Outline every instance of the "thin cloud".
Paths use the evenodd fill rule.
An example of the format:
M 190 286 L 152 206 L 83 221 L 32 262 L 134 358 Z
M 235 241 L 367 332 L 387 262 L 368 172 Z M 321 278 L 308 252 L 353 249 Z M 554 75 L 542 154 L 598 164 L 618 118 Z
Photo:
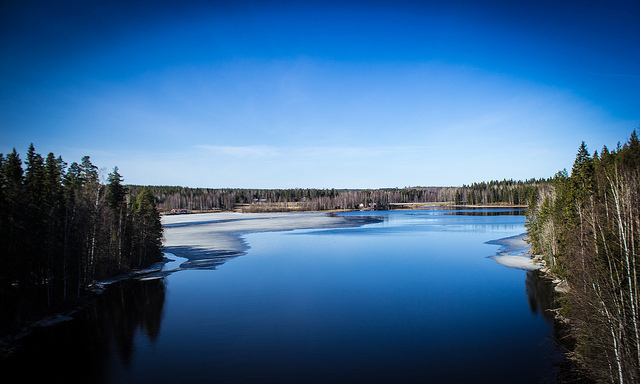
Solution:
M 279 156 L 283 153 L 281 151 L 278 147 L 264 146 L 227 146 L 205 145 L 199 145 L 195 147 L 217 155 L 246 158 L 271 158 Z
M 372 158 L 384 156 L 395 156 L 421 152 L 429 149 L 429 147 L 423 146 L 294 146 L 227 146 L 205 145 L 199 145 L 195 148 L 203 150 L 207 153 L 223 156 L 247 158 L 276 158 L 282 156 L 292 156 L 299 160 L 320 160 L 333 161 L 337 159 L 362 158 Z

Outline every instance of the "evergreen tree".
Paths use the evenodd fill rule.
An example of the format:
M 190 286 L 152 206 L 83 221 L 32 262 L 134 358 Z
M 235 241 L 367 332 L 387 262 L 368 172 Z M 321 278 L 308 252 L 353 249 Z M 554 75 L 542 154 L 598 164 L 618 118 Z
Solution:
M 155 199 L 146 186 L 138 194 L 136 198 L 132 209 L 134 218 L 134 245 L 131 251 L 137 252 L 138 260 L 138 267 L 144 265 L 148 262 L 155 262 L 160 260 L 161 256 L 162 228 L 159 214 L 156 208 Z
M 89 156 L 84 156 L 81 161 L 81 163 L 79 166 L 79 175 L 82 181 L 82 184 L 90 188 L 94 188 L 100 182 L 98 172 L 98 167 L 92 164 Z
M 32 276 L 35 281 L 44 279 L 46 271 L 46 253 L 45 244 L 40 240 L 45 238 L 46 217 L 47 203 L 44 197 L 45 174 L 44 165 L 44 161 L 41 155 L 35 152 L 32 142 L 28 149 L 26 161 L 26 167 L 24 177 L 24 187 L 26 203 L 23 207 L 25 211 L 25 223 L 28 223 L 28 231 L 26 231 L 26 242 L 23 248 L 23 257 Z
M 114 212 L 118 212 L 120 209 L 127 193 L 127 189 L 122 184 L 123 180 L 122 176 L 118 173 L 118 167 L 114 167 L 113 172 L 108 175 L 108 179 L 107 192 L 106 200 L 108 205 Z
M 24 201 L 23 182 L 24 176 L 22 166 L 22 162 L 14 147 L 13 152 L 9 153 L 3 163 L 2 174 L 4 205 L 5 210 L 1 213 L 4 224 L 3 226 L 6 231 L 6 237 L 1 254 L 7 258 L 7 263 L 14 268 L 18 261 L 21 246 L 24 242 L 24 230 L 22 216 Z

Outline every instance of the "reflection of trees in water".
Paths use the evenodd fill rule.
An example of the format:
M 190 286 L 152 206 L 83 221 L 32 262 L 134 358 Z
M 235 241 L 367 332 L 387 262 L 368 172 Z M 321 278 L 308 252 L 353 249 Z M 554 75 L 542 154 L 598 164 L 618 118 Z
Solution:
M 554 323 L 555 313 L 553 310 L 557 309 L 555 292 L 553 287 L 548 280 L 542 278 L 538 272 L 527 272 L 527 276 L 525 282 L 525 287 L 530 308 L 532 313 L 541 315 L 542 318 L 548 323 L 552 325 Z
M 568 326 L 555 318 L 556 309 L 560 307 L 560 297 L 556 294 L 553 283 L 540 275 L 539 271 L 527 272 L 525 283 L 525 287 L 530 308 L 532 313 L 540 315 L 553 329 L 553 342 L 557 346 L 557 350 L 552 354 L 557 355 L 555 378 L 555 384 L 573 384 L 577 383 L 586 384 L 593 383 L 588 379 L 586 374 L 575 362 L 564 357 L 564 353 L 573 350 L 575 341 L 570 336 Z
M 524 216 L 526 210 L 520 209 L 491 211 L 476 210 L 478 211 L 473 210 L 469 210 L 449 212 L 443 213 L 445 215 L 468 216 Z
M 129 365 L 134 348 L 134 337 L 138 329 L 148 336 L 151 342 L 155 342 L 159 334 L 166 291 L 166 287 L 163 279 L 145 280 L 125 280 L 111 287 L 101 295 L 99 302 L 88 316 L 93 316 L 92 320 L 108 332 L 113 335 L 113 341 L 124 364 Z
M 59 381 L 79 383 L 86 382 L 97 383 L 109 381 L 108 377 L 113 378 L 115 358 L 120 360 L 125 367 L 129 366 L 135 347 L 134 342 L 136 333 L 139 329 L 154 344 L 159 336 L 166 293 L 166 285 L 163 279 L 141 281 L 131 279 L 112 284 L 96 299 L 96 303 L 78 314 L 75 319 L 58 325 L 39 329 L 22 340 L 20 348 L 11 356 L 0 364 L 3 379 L 8 378 L 8 382 L 40 382 L 54 378 Z M 119 357 L 115 357 L 113 351 L 114 347 Z

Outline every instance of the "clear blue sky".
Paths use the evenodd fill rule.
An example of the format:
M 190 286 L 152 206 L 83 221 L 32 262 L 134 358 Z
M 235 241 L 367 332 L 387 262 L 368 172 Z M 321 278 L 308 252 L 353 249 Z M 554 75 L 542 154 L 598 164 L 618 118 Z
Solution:
M 86 155 L 107 174 L 117 165 L 126 183 L 202 187 L 301 188 L 369 188 L 429 185 L 459 185 L 493 179 L 547 177 L 572 164 L 581 140 L 593 151 L 625 141 L 640 124 L 640 1 L 368 1 L 276 2 L 238 1 L 20 1 L 2 1 L 0 8 L 0 152 L 7 153 L 14 147 L 23 155 L 31 141 L 40 154 L 54 153 L 70 163 Z

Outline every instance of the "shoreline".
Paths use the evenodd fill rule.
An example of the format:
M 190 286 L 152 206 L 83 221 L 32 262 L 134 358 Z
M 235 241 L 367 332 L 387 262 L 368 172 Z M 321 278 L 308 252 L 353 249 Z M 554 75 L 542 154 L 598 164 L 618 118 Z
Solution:
M 162 217 L 169 216 L 179 216 L 199 214 L 250 213 L 324 213 L 349 212 L 357 212 L 362 211 L 364 212 L 377 211 L 371 208 L 355 209 L 338 209 L 316 210 L 308 210 L 291 206 L 292 207 L 284 207 L 278 204 L 268 205 L 262 204 L 249 205 L 239 205 L 230 210 L 222 210 L 218 209 L 206 210 L 184 210 L 185 212 L 178 213 L 169 211 L 160 212 Z M 389 203 L 389 210 L 405 210 L 439 208 L 447 207 L 456 208 L 482 209 L 489 208 L 500 208 L 523 209 L 528 205 L 503 203 L 477 204 L 473 205 L 465 204 L 456 204 L 453 202 L 420 202 L 416 203 L 412 202 L 410 203 Z
M 530 246 L 527 242 L 525 233 L 517 235 L 489 241 L 485 244 L 499 245 L 500 247 L 495 255 L 487 256 L 500 264 L 510 268 L 527 270 L 528 271 L 538 271 L 542 277 L 550 281 L 556 293 L 563 294 L 568 292 L 569 288 L 565 280 L 561 279 L 552 272 L 551 268 L 547 267 L 546 262 L 543 255 L 538 255 L 531 253 Z

